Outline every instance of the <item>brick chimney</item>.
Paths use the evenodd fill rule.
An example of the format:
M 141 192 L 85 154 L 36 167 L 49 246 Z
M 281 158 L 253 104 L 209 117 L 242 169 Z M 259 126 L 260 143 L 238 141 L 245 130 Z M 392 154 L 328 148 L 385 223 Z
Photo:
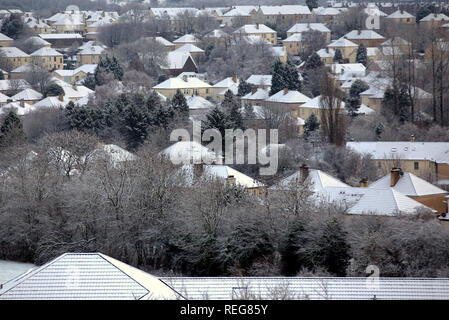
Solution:
M 64 102 L 64 94 L 59 94 L 58 99 L 58 100 L 62 102 L 63 100 Z
M 392 168 L 390 174 L 390 187 L 394 187 L 396 185 L 400 178 L 401 173 L 401 169 L 399 168 Z
M 236 83 L 238 82 L 238 79 L 236 75 L 233 75 L 232 80 L 235 84 Z
M 358 36 L 359 35 L 361 34 L 361 30 L 359 28 L 357 31 Z
M 256 92 L 258 88 L 256 87 L 252 87 L 251 90 L 251 94 L 257 93 Z
M 300 167 L 300 183 L 302 183 L 306 180 L 309 175 L 309 168 L 306 163 L 302 163 Z
M 410 138 L 411 143 L 412 142 L 415 142 L 415 136 L 413 133 Z
M 284 88 L 283 90 L 283 94 L 286 95 L 288 92 L 289 91 L 288 88 Z
M 361 188 L 368 188 L 369 185 L 368 180 L 367 178 L 362 178 L 359 182 L 360 189 Z
M 236 183 L 236 179 L 233 175 L 229 175 L 226 179 L 226 183 L 229 185 L 235 185 Z
M 186 83 L 188 80 L 187 75 L 183 75 L 183 79 Z
M 258 31 L 259 27 L 259 23 L 256 23 L 256 28 Z

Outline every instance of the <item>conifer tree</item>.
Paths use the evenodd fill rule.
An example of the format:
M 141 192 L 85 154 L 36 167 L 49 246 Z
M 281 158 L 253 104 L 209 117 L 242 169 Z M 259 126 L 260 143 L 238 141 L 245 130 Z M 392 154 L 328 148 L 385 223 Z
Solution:
M 189 113 L 189 107 L 188 107 L 186 99 L 181 91 L 181 90 L 178 89 L 173 97 L 172 102 L 171 100 L 171 105 L 174 111 L 178 113 L 184 120 L 189 118 Z
M 337 48 L 334 55 L 333 60 L 335 63 L 339 63 L 339 64 L 343 63 L 343 57 L 340 49 L 338 48 Z
M 23 129 L 22 123 L 20 119 L 14 111 L 10 111 L 6 116 L 0 128 L 0 148 L 6 148 L 14 146 L 19 146 L 25 144 L 27 139 L 26 135 Z
M 270 95 L 272 95 L 282 90 L 287 87 L 287 84 L 285 80 L 285 69 L 283 64 L 278 58 L 274 63 L 272 69 L 272 81 L 271 86 Z
M 237 96 L 241 97 L 246 95 L 246 94 L 250 93 L 252 89 L 252 85 L 248 83 L 243 79 L 240 79 L 238 87 L 238 92 Z
M 322 62 L 320 58 L 316 52 L 315 52 L 311 54 L 307 59 L 304 66 L 307 69 L 315 69 L 321 67 L 323 63 Z
M 368 61 L 367 54 L 367 50 L 365 46 L 364 46 L 362 42 L 357 49 L 356 58 L 356 62 L 359 63 L 364 64 L 362 65 L 367 66 Z

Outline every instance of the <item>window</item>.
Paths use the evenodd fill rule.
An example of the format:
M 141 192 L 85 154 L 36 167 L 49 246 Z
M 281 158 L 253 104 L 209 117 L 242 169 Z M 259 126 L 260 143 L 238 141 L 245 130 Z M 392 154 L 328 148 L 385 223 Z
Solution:
M 57 60 L 55 55 L 54 60 L 55 63 Z
M 419 170 L 419 162 L 414 162 L 414 170 Z

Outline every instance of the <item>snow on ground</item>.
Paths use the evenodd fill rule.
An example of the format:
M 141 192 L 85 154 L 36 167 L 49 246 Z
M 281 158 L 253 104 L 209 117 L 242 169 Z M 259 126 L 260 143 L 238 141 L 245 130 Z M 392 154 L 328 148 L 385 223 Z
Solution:
M 29 263 L 25 263 L 10 261 L 0 260 L 0 284 L 2 284 L 26 272 L 30 269 L 36 267 L 35 265 Z

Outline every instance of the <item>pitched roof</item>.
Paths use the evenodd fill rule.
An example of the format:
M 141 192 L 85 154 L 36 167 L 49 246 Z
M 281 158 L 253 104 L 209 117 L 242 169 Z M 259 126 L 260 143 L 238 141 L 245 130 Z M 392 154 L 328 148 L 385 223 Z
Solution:
M 44 265 L 6 283 L 0 291 L 0 299 L 33 300 L 108 300 L 175 299 L 182 297 L 157 278 L 149 274 L 101 253 L 65 253 Z
M 385 39 L 384 37 L 373 30 L 353 30 L 349 32 L 343 37 L 345 37 L 350 40 L 354 40 L 367 39 L 371 40 L 374 39 Z
M 275 94 L 266 99 L 266 101 L 274 102 L 291 103 L 305 103 L 311 100 L 310 98 L 298 91 L 294 90 L 288 90 L 285 93 L 283 89 Z
M 340 47 L 357 47 L 359 46 L 355 43 L 349 40 L 344 37 L 342 37 L 338 39 L 329 44 L 328 47 L 332 48 L 333 47 L 339 48 Z
M 213 163 L 211 162 L 222 163 L 221 157 L 217 155 L 211 150 L 195 141 L 179 141 L 163 150 L 161 153 L 167 157 L 173 162 L 188 163 Z
M 35 110 L 35 106 L 27 103 L 18 102 L 18 101 L 8 103 L 0 108 L 0 114 L 10 112 L 8 111 L 13 111 L 18 115 L 22 116 L 27 114 Z
M 13 39 L 7 36 L 2 33 L 0 33 L 0 41 L 13 41 Z
M 83 37 L 81 34 L 75 33 L 67 34 L 69 33 L 52 33 L 50 34 L 39 34 L 39 37 L 43 38 L 45 40 L 66 39 L 83 39 Z
M 154 37 L 154 40 L 165 46 L 173 46 L 175 45 L 171 42 L 162 37 Z
M 163 281 L 176 290 L 180 292 L 189 300 L 237 300 L 241 299 L 266 300 L 286 299 L 305 300 L 429 300 L 445 300 L 449 295 L 449 279 L 435 278 L 386 278 L 382 277 L 371 283 L 364 277 L 237 277 L 161 277 Z
M 180 78 L 176 77 L 172 78 L 170 78 L 163 82 L 153 87 L 153 89 L 174 89 L 195 88 L 203 88 L 203 87 L 207 88 L 211 87 L 209 84 L 197 78 L 191 77 L 187 77 L 186 81 Z
M 192 57 L 189 52 L 181 51 L 172 51 L 167 54 L 167 61 L 168 69 L 182 69 L 185 65 L 189 59 L 193 62 L 196 67 L 196 63 L 195 61 Z M 162 67 L 163 70 L 167 67 Z
M 271 86 L 272 76 L 273 75 L 251 75 L 246 81 L 247 83 L 258 86 L 261 85 Z
M 335 51 L 331 48 L 325 47 L 327 48 L 323 48 L 317 51 L 317 55 L 321 58 L 325 58 L 332 57 L 332 59 L 335 55 Z
M 307 102 L 302 105 L 301 104 L 301 108 L 308 108 L 315 109 L 319 109 L 323 107 L 321 103 L 321 95 L 318 96 L 313 98 Z M 341 102 L 341 109 L 343 109 L 345 108 L 345 104 L 342 100 Z
M 420 178 L 409 172 L 404 172 L 400 177 L 395 186 L 391 187 L 395 190 L 399 192 L 408 196 L 422 196 L 438 194 L 444 194 L 449 192 L 444 190 L 443 190 Z M 368 186 L 371 188 L 390 188 L 390 174 L 388 174 Z
M 345 188 L 350 186 L 337 179 L 326 173 L 320 170 L 314 169 L 309 169 L 308 177 L 305 180 L 310 181 L 312 189 L 316 192 L 320 192 L 323 188 L 330 187 L 343 187 Z M 300 169 L 293 174 L 283 179 L 269 189 L 276 190 L 287 190 L 292 183 L 299 183 L 302 178 L 302 173 Z
M 235 34 L 240 34 L 238 33 L 247 34 L 255 34 L 259 33 L 263 34 L 270 33 L 276 33 L 276 31 L 270 28 L 264 24 L 246 24 L 248 25 L 244 25 L 233 32 Z
M 421 142 L 399 141 L 379 141 L 375 142 L 347 142 L 346 146 L 359 153 L 366 153 L 371 155 L 375 159 L 397 159 L 420 160 L 425 160 L 434 161 L 438 163 L 449 163 L 449 142 Z
M 192 44 L 188 43 L 189 44 L 185 44 L 174 51 L 182 52 L 195 53 L 204 53 L 205 51 L 198 47 Z
M 449 21 L 449 17 L 444 14 L 440 13 L 439 14 L 433 13 L 430 14 L 420 20 L 420 22 L 433 21 Z
M 238 85 L 239 84 L 239 80 L 237 77 L 237 82 L 234 82 L 233 77 L 229 77 L 220 81 L 213 85 L 213 87 L 220 88 L 228 88 L 236 84 Z
M 187 104 L 190 110 L 203 109 L 209 109 L 213 107 L 214 106 L 212 103 L 200 96 L 187 96 L 186 99 Z
M 287 30 L 287 33 L 300 33 L 310 31 L 329 32 L 330 32 L 330 28 L 329 30 L 323 23 L 296 23 L 296 24 L 291 27 L 291 28 Z
M 254 92 L 255 93 L 251 92 L 242 97 L 242 99 L 251 100 L 264 100 L 268 98 L 269 96 L 269 91 L 262 88 L 256 88 L 258 89 Z
M 26 88 L 28 89 L 25 89 L 15 95 L 10 98 L 17 101 L 23 100 L 26 101 L 37 100 L 41 100 L 43 97 L 44 96 L 40 93 L 30 88 Z
M 38 102 L 33 105 L 36 108 L 65 108 L 65 106 L 71 101 L 64 97 L 62 102 L 58 97 L 47 97 Z
M 62 54 L 55 50 L 56 49 L 46 47 L 43 47 L 30 54 L 32 56 L 42 57 L 51 56 L 63 56 Z
M 229 176 L 233 176 L 235 179 L 237 184 L 245 188 L 252 188 L 263 187 L 264 185 L 260 182 L 255 179 L 244 174 L 228 166 L 224 165 L 203 165 L 203 172 L 202 176 L 213 177 L 224 179 L 228 178 Z M 193 183 L 194 177 L 194 165 L 184 165 L 183 168 L 187 174 L 187 180 Z
M 308 7 L 309 6 L 301 5 L 270 5 L 268 6 L 260 6 L 259 9 L 264 15 L 288 15 L 292 14 L 297 15 L 295 14 L 307 15 L 311 13 Z
M 407 18 L 413 18 L 415 17 L 411 14 L 403 10 L 398 10 L 385 17 L 389 19 Z
M 205 35 L 205 37 L 210 38 L 218 38 L 227 37 L 228 35 L 227 33 L 222 30 L 218 29 L 216 29 L 212 31 Z
M 196 43 L 200 41 L 195 37 L 196 36 L 190 34 L 187 34 L 173 41 L 173 43 Z
M 10 57 L 14 58 L 21 57 L 26 57 L 24 58 L 30 57 L 28 54 L 19 49 L 15 47 L 1 47 L 0 50 L 0 54 L 4 56 L 5 57 Z

